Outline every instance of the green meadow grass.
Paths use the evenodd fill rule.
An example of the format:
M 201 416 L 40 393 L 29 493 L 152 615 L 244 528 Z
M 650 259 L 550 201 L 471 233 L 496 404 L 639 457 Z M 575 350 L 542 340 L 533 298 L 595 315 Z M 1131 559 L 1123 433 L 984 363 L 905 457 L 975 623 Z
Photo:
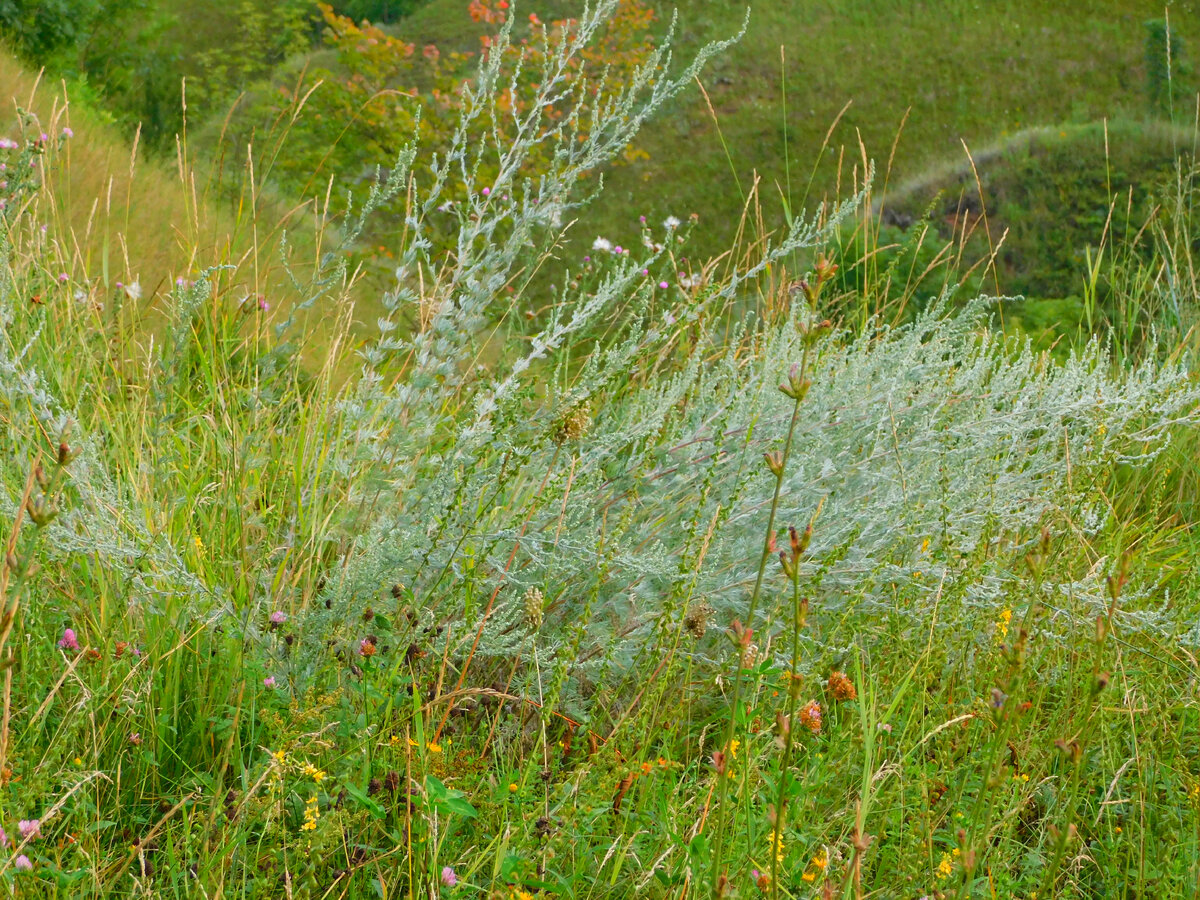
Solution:
M 1064 465 L 1060 478 L 1101 513 L 1097 524 L 1066 504 L 1046 515 L 1044 536 L 997 520 L 971 554 L 920 537 L 892 549 L 912 577 L 861 579 L 846 597 L 821 582 L 839 554 L 820 540 L 832 524 L 813 509 L 814 554 L 765 517 L 785 483 L 755 457 L 742 476 L 759 515 L 731 580 L 757 585 L 750 602 L 783 610 L 752 635 L 750 610 L 718 613 L 693 595 L 638 648 L 586 644 L 590 631 L 555 618 L 560 586 L 500 593 L 530 563 L 516 548 L 557 538 L 574 508 L 590 423 L 640 420 L 646 391 L 680 377 L 706 329 L 723 335 L 702 359 L 715 372 L 757 352 L 697 314 L 592 406 L 554 406 L 587 372 L 579 357 L 611 351 L 608 321 L 546 363 L 485 459 L 521 459 L 533 431 L 548 422 L 547 466 L 445 501 L 454 513 L 441 543 L 470 549 L 439 578 L 412 572 L 354 591 L 335 619 L 319 618 L 371 517 L 396 499 L 362 461 L 373 432 L 350 430 L 364 343 L 352 271 L 317 284 L 302 264 L 290 279 L 276 256 L 280 221 L 252 204 L 233 240 L 211 241 L 186 225 L 187 196 L 157 167 L 136 172 L 124 243 L 175 228 L 176 242 L 124 271 L 210 272 L 211 292 L 185 286 L 136 316 L 99 251 L 77 252 L 93 200 L 106 190 L 100 161 L 78 173 L 79 147 L 103 138 L 77 131 L 3 236 L 4 362 L 17 358 L 75 418 L 65 431 L 8 369 L 0 373 L 0 449 L 7 558 L 0 573 L 3 716 L 0 726 L 0 883 L 16 896 L 601 898 L 652 897 L 1144 898 L 1194 895 L 1200 882 L 1200 735 L 1195 628 L 1200 612 L 1195 422 L 1181 422 L 1169 447 L 1149 464 Z M 1110 229 L 1102 275 L 1122 304 L 1094 308 L 1092 330 L 1113 341 L 1113 376 L 1148 358 L 1182 359 L 1195 342 L 1189 321 L 1162 306 L 1166 274 L 1182 310 L 1194 312 L 1192 174 L 1169 169 L 1178 135 L 1122 123 L 1107 155 L 1096 149 L 1098 105 L 1082 110 L 1078 125 L 1002 144 L 996 171 L 981 165 L 992 230 L 1026 249 L 1054 218 L 1024 193 L 1044 158 L 1054 160 L 1044 192 L 1080 190 L 1067 169 L 1082 147 L 1118 172 L 1152 159 L 1172 178 L 1128 229 Z M 993 275 L 978 231 L 929 236 L 931 270 L 916 281 L 888 264 L 882 213 L 893 195 L 881 188 L 821 248 L 843 264 L 835 274 L 817 252 L 737 300 L 769 324 L 785 319 L 807 287 L 850 340 L 948 285 L 985 286 Z M 965 40 L 1011 40 L 1001 52 L 1091 58 L 1068 34 L 1080 18 L 1047 3 L 1026 44 L 985 31 L 957 4 L 927 4 L 926 19 L 906 19 L 903 5 L 860 3 L 800 8 L 814 56 L 789 76 L 789 103 L 804 108 L 804 68 L 825 53 L 866 68 L 847 41 L 894 56 L 898 98 L 981 61 Z M 691 187 L 697 206 L 633 204 L 633 169 L 613 176 L 621 215 L 703 211 L 694 232 L 704 243 L 729 239 L 725 154 L 701 113 L 681 102 L 670 121 L 645 137 L 658 185 Z M 474 416 L 486 379 L 445 393 L 437 429 L 389 474 L 444 472 L 473 487 L 450 434 Z M 653 535 L 688 535 L 679 552 L 682 576 L 701 570 L 721 513 L 649 508 Z M 747 175 L 771 116 L 745 97 L 719 117 L 730 154 Z M 1137 102 L 1135 76 L 1060 63 L 1083 91 Z M 519 642 L 476 659 L 470 639 L 497 597 Z M 499 365 L 528 344 L 517 294 L 511 322 L 481 342 L 477 357 Z M 926 192 L 962 193 L 962 171 L 949 169 L 897 190 L 895 206 L 924 212 Z M 1006 128 L 1072 117 L 1044 80 Z M 792 173 L 798 192 L 827 121 L 816 115 L 798 125 Z M 688 41 L 741 16 L 731 5 L 693 5 Z M 890 141 L 892 99 L 856 111 L 865 138 Z M 767 16 L 740 48 L 764 67 L 782 19 Z M 553 652 L 603 672 L 567 698 Z M 808 356 L 771 376 L 797 394 L 792 421 L 804 416 Z M 70 523 L 73 509 L 112 524 L 111 533 L 51 527 L 39 496 Z M 913 45 L 923 22 L 964 38 L 925 58 Z M 903 141 L 943 134 L 945 117 L 915 107 Z M 420 334 L 443 282 L 428 271 L 409 330 Z M 320 314 L 280 336 L 273 327 L 313 294 Z M 1004 279 L 1039 276 L 1024 249 L 999 263 Z M 612 483 L 667 478 L 657 461 L 632 474 L 613 462 Z M 815 95 L 832 110 L 853 73 L 840 71 Z M 838 612 L 881 590 L 889 602 L 870 616 Z M 960 96 L 953 107 L 984 136 L 987 114 Z M 600 546 L 643 510 L 615 506 Z M 695 149 L 693 168 L 667 150 L 669 129 Z M 1091 184 L 1087 215 L 1121 199 Z M 633 603 L 587 625 L 619 630 Z M 670 404 L 678 416 L 705 398 L 686 392 Z M 769 533 L 794 569 L 759 547 Z M 388 427 L 418 429 L 402 408 Z M 780 468 L 811 464 L 781 449 Z M 788 434 L 787 417 L 757 427 Z M 912 165 L 951 156 L 942 146 Z M 1152 614 L 1171 628 L 1138 628 Z M 384 387 L 404 382 L 404 359 Z M 681 308 L 709 314 L 696 295 Z M 1079 352 L 1088 335 L 1062 335 Z

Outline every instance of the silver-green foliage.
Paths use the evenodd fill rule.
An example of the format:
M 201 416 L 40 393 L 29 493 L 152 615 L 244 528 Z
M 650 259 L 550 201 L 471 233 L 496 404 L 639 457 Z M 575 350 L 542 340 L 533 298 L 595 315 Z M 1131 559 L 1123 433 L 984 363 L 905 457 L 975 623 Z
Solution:
M 706 286 L 656 294 L 642 269 L 656 269 L 669 252 L 650 240 L 645 259 L 613 256 L 598 283 L 585 288 L 566 271 L 545 326 L 497 345 L 492 335 L 506 285 L 517 283 L 516 305 L 533 289 L 524 268 L 532 257 L 549 266 L 567 218 L 579 202 L 580 179 L 624 148 L 647 117 L 687 86 L 718 44 L 675 72 L 667 39 L 630 83 L 608 93 L 583 131 L 574 115 L 550 124 L 541 111 L 561 99 L 567 63 L 612 13 L 617 0 L 599 0 L 540 72 L 541 97 L 515 125 L 516 141 L 502 145 L 487 126 L 505 84 L 498 50 L 487 57 L 466 99 L 461 130 L 429 183 L 413 185 L 406 244 L 373 341 L 362 350 L 360 374 L 338 396 L 337 427 L 321 437 L 326 451 L 307 457 L 334 465 L 344 497 L 322 538 L 338 551 L 320 596 L 297 616 L 307 666 L 317 666 L 330 641 L 354 641 L 361 611 L 398 582 L 413 593 L 421 618 L 449 626 L 450 653 L 460 665 L 480 628 L 478 658 L 498 658 L 532 651 L 578 685 L 619 669 L 676 627 L 689 606 L 708 604 L 721 627 L 743 616 L 762 546 L 772 485 L 761 458 L 782 441 L 791 406 L 777 385 L 800 359 L 812 311 L 799 301 L 780 318 L 728 324 L 726 310 L 761 288 L 767 272 L 818 248 L 854 201 L 812 220 L 797 219 L 752 260 Z M 894 585 L 926 598 L 903 612 L 922 621 L 966 569 L 960 562 L 1003 538 L 1028 539 L 1048 517 L 1059 516 L 1083 530 L 1100 528 L 1106 514 L 1093 483 L 1116 463 L 1141 464 L 1155 456 L 1178 426 L 1197 424 L 1200 391 L 1183 362 L 1118 369 L 1097 339 L 1060 364 L 993 334 L 985 299 L 956 307 L 947 296 L 906 327 L 828 332 L 809 348 L 810 389 L 782 493 L 779 523 L 802 526 L 815 516 L 810 585 L 820 614 L 890 612 Z M 188 569 L 187 554 L 151 528 L 133 500 L 145 471 L 120 471 L 114 450 L 96 436 L 79 435 L 86 451 L 76 470 L 77 502 L 48 545 L 66 559 L 88 557 L 125 574 L 130 604 L 153 603 L 164 590 L 185 593 L 207 614 L 235 609 L 231 587 L 205 585 Z M 18 300 L 8 278 L 0 280 L 0 396 L 13 417 L 52 433 L 72 419 L 33 362 L 54 352 L 32 353 L 11 326 Z M 426 236 L 432 216 L 459 215 L 457 249 L 445 266 Z M 273 605 L 290 604 L 276 590 L 279 555 L 246 576 Z M 519 177 L 529 152 L 538 142 L 555 147 L 548 170 L 534 181 Z M 407 187 L 416 147 L 406 150 L 383 192 Z M 446 187 L 454 179 L 470 189 L 466 207 L 447 212 Z M 971 585 L 972 603 L 1007 602 L 996 585 Z M 500 163 L 486 197 L 476 175 L 484 157 Z M 275 537 L 280 555 L 295 551 L 297 522 Z M 183 295 L 175 336 L 202 295 Z M 544 614 L 531 615 L 525 598 L 532 587 L 542 591 Z M 1174 628 L 1158 614 L 1140 614 L 1134 625 Z M 165 384 L 179 369 L 165 356 L 157 377 Z M 754 627 L 762 629 L 778 612 L 768 601 Z M 17 501 L 18 478 L 5 478 L 9 508 Z M 245 623 L 263 622 L 266 610 L 241 610 Z M 703 662 L 717 645 L 701 642 L 694 655 Z M 475 363 L 490 339 L 493 363 Z M 164 479 L 162 507 L 177 502 Z

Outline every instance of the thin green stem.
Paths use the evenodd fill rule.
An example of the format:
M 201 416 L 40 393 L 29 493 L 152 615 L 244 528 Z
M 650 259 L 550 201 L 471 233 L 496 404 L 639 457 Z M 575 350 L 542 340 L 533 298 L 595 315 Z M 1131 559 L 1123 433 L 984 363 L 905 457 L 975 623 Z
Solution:
M 779 466 L 775 474 L 775 485 L 755 583 L 748 606 L 746 628 L 751 628 L 756 615 L 767 563 L 772 554 L 775 525 L 783 483 L 804 396 L 796 396 Z M 718 896 L 721 863 L 724 855 L 725 825 L 724 807 L 727 798 L 729 778 L 722 772 L 718 776 L 720 780 L 716 810 L 717 820 L 717 834 L 713 857 L 712 882 L 714 897 Z M 743 659 L 739 648 L 730 715 L 722 752 L 727 752 L 734 739 L 743 684 Z M 809 345 L 806 341 L 799 370 L 801 378 L 807 369 L 809 354 Z

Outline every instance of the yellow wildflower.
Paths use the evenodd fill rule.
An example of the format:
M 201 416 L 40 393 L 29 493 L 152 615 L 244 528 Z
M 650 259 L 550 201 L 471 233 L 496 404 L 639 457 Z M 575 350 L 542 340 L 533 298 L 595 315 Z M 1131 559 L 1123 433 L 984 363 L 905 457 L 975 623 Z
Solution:
M 781 832 L 773 828 L 767 835 L 769 852 L 773 852 L 776 863 L 782 863 L 785 855 L 783 845 L 783 837 Z
M 442 753 L 442 746 L 436 742 L 432 742 L 428 744 L 428 750 L 433 753 Z
M 949 877 L 953 872 L 953 865 L 950 854 L 944 853 L 943 854 L 935 873 L 939 879 L 944 879 Z
M 1002 610 L 996 623 L 994 636 L 997 643 L 1002 642 L 1007 636 L 1012 617 L 1012 610 L 1007 608 Z
M 303 773 L 307 776 L 311 777 L 315 782 L 319 783 L 326 777 L 326 773 L 312 765 L 311 763 L 306 763 L 303 769 Z
M 300 827 L 306 831 L 311 831 L 316 829 L 316 821 L 320 816 L 318 807 L 319 799 L 315 794 L 307 801 L 304 813 L 305 823 Z

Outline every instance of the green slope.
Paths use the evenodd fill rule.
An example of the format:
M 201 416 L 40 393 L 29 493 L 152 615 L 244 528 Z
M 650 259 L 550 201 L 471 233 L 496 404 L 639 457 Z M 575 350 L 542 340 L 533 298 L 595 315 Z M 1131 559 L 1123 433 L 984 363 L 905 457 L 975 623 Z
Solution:
M 713 64 L 704 79 L 717 122 L 698 89 L 663 113 L 644 134 L 640 145 L 651 155 L 648 163 L 612 169 L 604 202 L 585 218 L 585 231 L 629 242 L 643 213 L 652 219 L 698 212 L 703 226 L 703 249 L 714 252 L 727 246 L 735 233 L 744 198 L 757 172 L 770 221 L 779 221 L 780 194 L 790 195 L 793 208 L 809 207 L 838 190 L 840 162 L 843 194 L 864 151 L 877 164 L 876 188 L 920 178 L 927 170 L 966 160 L 966 155 L 1034 126 L 1074 127 L 1118 117 L 1128 132 L 1153 116 L 1147 93 L 1145 21 L 1164 15 L 1158 0 L 1033 0 L 969 3 L 962 0 L 764 0 L 753 5 L 746 34 L 738 46 Z M 705 41 L 737 32 L 746 6 L 724 0 L 678 0 L 680 46 L 684 54 Z M 404 36 L 425 41 L 472 43 L 475 35 L 463 32 L 462 0 L 436 0 L 397 27 Z M 1186 48 L 1200 46 L 1200 3 L 1172 3 L 1171 26 Z M 1177 112 L 1189 122 L 1195 107 L 1186 53 L 1173 62 Z M 574 4 L 525 1 L 519 11 L 562 12 Z M 1149 170 L 1160 168 L 1159 141 L 1150 139 Z M 1122 171 L 1135 180 L 1141 172 L 1137 160 L 1130 158 Z M 657 3 L 661 26 L 670 20 L 672 4 Z M 815 166 L 813 190 L 805 192 Z

